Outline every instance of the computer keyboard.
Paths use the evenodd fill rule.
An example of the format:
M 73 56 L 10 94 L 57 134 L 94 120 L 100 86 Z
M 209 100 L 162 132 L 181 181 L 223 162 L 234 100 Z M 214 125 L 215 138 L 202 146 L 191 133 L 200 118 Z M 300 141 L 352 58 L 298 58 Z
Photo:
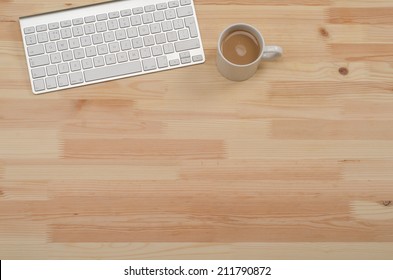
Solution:
M 20 18 L 20 23 L 32 89 L 35 94 L 39 94 L 116 79 L 161 71 L 203 63 L 205 58 L 194 6 L 193 0 L 176 0 L 172 1 L 154 0 L 123 0 L 103 3 L 44 14 Z

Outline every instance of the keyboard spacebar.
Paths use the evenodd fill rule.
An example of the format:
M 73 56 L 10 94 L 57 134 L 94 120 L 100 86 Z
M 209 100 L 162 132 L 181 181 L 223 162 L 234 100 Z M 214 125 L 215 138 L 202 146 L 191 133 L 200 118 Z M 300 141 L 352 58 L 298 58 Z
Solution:
M 135 61 L 133 62 L 125 63 L 93 69 L 84 71 L 85 81 L 88 82 L 100 80 L 110 78 L 137 73 L 142 71 L 141 63 L 139 61 Z

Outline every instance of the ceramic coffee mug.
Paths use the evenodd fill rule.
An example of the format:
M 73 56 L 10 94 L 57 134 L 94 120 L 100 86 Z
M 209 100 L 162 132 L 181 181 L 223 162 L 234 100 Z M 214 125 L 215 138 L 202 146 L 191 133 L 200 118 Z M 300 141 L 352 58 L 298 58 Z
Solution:
M 223 31 L 220 36 L 218 42 L 217 66 L 220 73 L 225 77 L 230 80 L 237 81 L 243 81 L 248 79 L 252 77 L 256 72 L 260 63 L 265 60 L 271 60 L 281 56 L 283 52 L 282 48 L 278 46 L 266 46 L 262 34 L 254 27 L 250 25 L 242 23 L 238 23 L 230 26 Z M 254 36 L 257 41 L 258 41 L 260 53 L 258 57 L 252 62 L 248 64 L 237 64 L 233 63 L 226 58 L 225 57 L 222 50 L 222 45 L 223 41 L 228 37 L 226 36 L 236 31 L 244 31 Z

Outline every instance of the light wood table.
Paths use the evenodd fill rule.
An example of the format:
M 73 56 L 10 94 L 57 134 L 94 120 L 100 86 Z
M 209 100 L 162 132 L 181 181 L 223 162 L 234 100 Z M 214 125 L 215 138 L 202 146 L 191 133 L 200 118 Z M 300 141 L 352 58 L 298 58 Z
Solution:
M 128 259 L 191 259 L 272 258 L 276 259 L 393 258 L 393 111 L 393 2 L 389 0 L 337 0 L 229 1 L 195 0 L 207 58 L 204 65 L 37 96 L 31 93 L 18 21 L 21 16 L 88 4 L 90 0 L 69 2 L 53 1 L 15 0 L 0 3 L 0 258 L 56 259 L 93 258 Z M 260 28 L 268 43 L 281 45 L 285 51 L 284 58 L 263 64 L 255 77 L 243 83 L 230 82 L 220 76 L 215 65 L 215 48 L 219 33 L 228 25 L 237 22 L 246 22 Z

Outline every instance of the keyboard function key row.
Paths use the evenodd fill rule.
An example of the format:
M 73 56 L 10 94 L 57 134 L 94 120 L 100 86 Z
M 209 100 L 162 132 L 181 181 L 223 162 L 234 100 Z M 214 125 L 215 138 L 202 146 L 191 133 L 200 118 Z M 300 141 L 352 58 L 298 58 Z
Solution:
M 84 27 L 80 26 L 74 26 L 72 29 L 68 28 L 61 29 L 59 35 L 59 30 L 55 30 L 49 31 L 49 39 L 52 41 L 63 39 L 67 39 L 73 36 L 76 37 L 93 34 L 96 32 L 104 32 L 108 30 L 115 30 L 119 28 L 118 22 L 115 20 L 109 20 L 107 23 L 103 22 L 97 22 L 95 26 L 92 24 L 85 25 Z M 182 19 L 175 19 L 173 22 L 173 26 L 171 21 L 163 21 L 164 19 L 162 15 L 155 15 L 155 21 L 162 21 L 162 31 L 165 32 L 170 31 L 173 29 L 183 29 L 184 24 Z M 184 20 L 186 26 L 189 30 L 191 38 L 197 37 L 198 35 L 195 19 L 192 17 L 186 17 Z M 35 34 L 30 34 L 24 37 L 27 45 L 33 45 L 37 43 L 36 36 Z M 140 17 L 135 17 L 130 19 L 133 26 L 139 26 L 145 28 L 147 27 L 141 25 L 142 23 Z M 150 32 L 154 34 L 161 32 L 161 27 L 154 23 L 150 25 Z M 48 41 L 46 32 L 37 34 L 39 43 L 43 43 Z M 130 26 L 129 19 L 123 18 L 119 20 L 121 28 L 126 28 Z M 152 18 L 145 17 L 143 21 L 146 23 L 152 22 Z M 140 36 L 148 35 L 149 33 L 143 32 Z
M 163 10 L 168 8 L 175 8 L 179 7 L 179 1 L 169 1 L 168 4 L 164 2 L 156 5 L 149 5 L 142 7 L 133 8 L 131 14 L 131 9 L 123 10 L 119 12 L 118 11 L 101 14 L 94 16 L 88 16 L 84 18 L 77 18 L 70 20 L 61 21 L 60 24 L 56 22 L 48 24 L 49 30 L 57 29 L 61 26 L 62 28 L 71 26 L 71 22 L 74 25 L 80 25 L 84 23 L 89 23 L 97 21 L 108 20 L 108 14 L 110 19 L 128 16 L 130 16 L 133 12 L 134 15 L 141 14 L 145 11 L 146 12 L 152 12 L 156 10 Z M 47 26 L 43 24 L 36 27 L 28 27 L 24 28 L 24 34 L 30 34 L 36 32 L 34 31 L 41 32 L 47 30 Z M 181 0 L 180 3 L 181 6 L 185 6 L 191 4 L 191 0 Z M 178 12 L 180 18 L 184 13 L 191 13 L 190 9 L 184 9 L 179 11 Z

